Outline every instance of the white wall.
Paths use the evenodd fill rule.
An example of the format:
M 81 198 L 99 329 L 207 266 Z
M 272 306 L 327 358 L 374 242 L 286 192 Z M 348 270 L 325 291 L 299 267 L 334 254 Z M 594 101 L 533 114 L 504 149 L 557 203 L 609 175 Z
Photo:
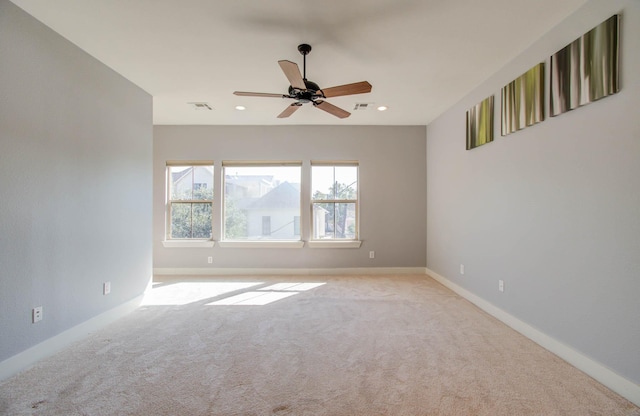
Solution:
M 391 267 L 424 267 L 426 254 L 426 219 L 424 215 L 426 203 L 425 127 L 337 126 L 273 126 L 269 127 L 249 126 L 154 126 L 154 268 L 306 268 Z M 217 245 L 211 249 L 197 248 L 164 248 L 162 242 L 165 232 L 165 165 L 167 160 L 215 160 L 215 182 L 220 183 L 222 160 L 280 160 L 303 161 L 302 207 L 301 232 L 303 240 L 308 240 L 310 233 L 310 191 L 304 177 L 309 174 L 309 160 L 356 160 L 360 162 L 359 175 L 360 205 L 360 236 L 363 242 L 359 249 L 322 249 L 305 247 L 301 249 L 228 248 Z M 214 239 L 220 240 L 220 202 L 214 210 Z M 368 259 L 370 250 L 376 251 L 376 259 Z M 207 256 L 213 256 L 214 264 L 207 264 Z
M 591 1 L 427 127 L 427 267 L 512 315 L 636 383 L 640 382 L 640 199 L 640 1 Z M 547 60 L 549 56 L 612 15 L 621 11 L 621 92 L 505 137 L 500 136 L 500 88 L 539 62 Z M 470 151 L 465 151 L 465 111 L 492 93 L 496 95 L 495 141 Z M 505 281 L 505 293 L 497 292 L 499 278 Z M 459 273 L 459 264 L 465 264 L 465 275 Z
M 150 96 L 37 21 L 7 0 L 0 1 L 0 362 L 132 299 L 143 292 L 151 275 L 151 192 L 152 110 Z M 44 320 L 36 324 L 31 324 L 31 309 L 36 306 L 44 306 Z M 111 280 L 112 292 L 110 296 L 102 296 L 102 284 Z

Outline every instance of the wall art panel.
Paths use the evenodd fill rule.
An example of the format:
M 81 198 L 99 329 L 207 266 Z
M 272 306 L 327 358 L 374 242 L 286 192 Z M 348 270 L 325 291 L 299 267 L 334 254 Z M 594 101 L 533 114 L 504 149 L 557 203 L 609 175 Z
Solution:
M 614 15 L 552 56 L 550 68 L 550 115 L 555 116 L 609 95 L 619 92 L 619 15 Z
M 487 143 L 493 141 L 493 116 L 494 96 L 490 96 L 467 111 L 467 138 L 466 149 L 469 150 Z
M 545 68 L 545 63 L 540 63 L 501 89 L 501 135 L 505 136 L 516 131 L 540 122 L 544 120 L 544 92 L 545 84 L 544 80 Z

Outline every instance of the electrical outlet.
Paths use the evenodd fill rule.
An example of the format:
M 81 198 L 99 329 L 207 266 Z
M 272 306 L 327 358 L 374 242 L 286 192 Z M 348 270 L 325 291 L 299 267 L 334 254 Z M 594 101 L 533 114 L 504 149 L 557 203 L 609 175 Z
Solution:
M 463 275 L 465 274 L 465 269 L 463 264 L 460 264 L 460 274 Z
M 103 285 L 103 295 L 106 295 L 110 294 L 111 289 L 110 282 L 104 282 Z
M 500 292 L 504 292 L 504 282 L 503 280 L 499 280 L 498 285 L 498 289 Z
M 370 259 L 374 259 L 375 257 L 375 251 L 370 251 L 369 253 L 369 257 Z
M 213 258 L 214 257 L 210 256 L 207 258 L 207 262 L 210 264 L 214 263 L 213 262 Z
M 43 308 L 44 307 L 40 306 L 32 309 L 32 323 L 35 323 L 41 321 L 43 318 Z

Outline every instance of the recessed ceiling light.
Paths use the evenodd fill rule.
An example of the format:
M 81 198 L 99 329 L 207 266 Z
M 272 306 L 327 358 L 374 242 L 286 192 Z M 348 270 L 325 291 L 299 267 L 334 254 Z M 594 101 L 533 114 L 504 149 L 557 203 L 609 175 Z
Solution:
M 381 106 L 377 107 L 377 110 L 380 111 L 386 111 L 387 109 L 387 107 L 385 106 Z
M 246 107 L 241 105 L 239 105 L 235 107 L 236 110 L 243 111 L 247 108 Z

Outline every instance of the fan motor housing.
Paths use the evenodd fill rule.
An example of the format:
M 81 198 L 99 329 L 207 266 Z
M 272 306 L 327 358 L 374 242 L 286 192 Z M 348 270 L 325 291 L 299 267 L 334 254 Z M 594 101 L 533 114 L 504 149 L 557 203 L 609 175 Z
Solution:
M 315 82 L 309 81 L 305 79 L 304 82 L 305 82 L 306 90 L 299 90 L 289 85 L 289 96 L 298 100 L 304 103 L 311 102 L 320 95 L 316 93 L 321 89 Z

